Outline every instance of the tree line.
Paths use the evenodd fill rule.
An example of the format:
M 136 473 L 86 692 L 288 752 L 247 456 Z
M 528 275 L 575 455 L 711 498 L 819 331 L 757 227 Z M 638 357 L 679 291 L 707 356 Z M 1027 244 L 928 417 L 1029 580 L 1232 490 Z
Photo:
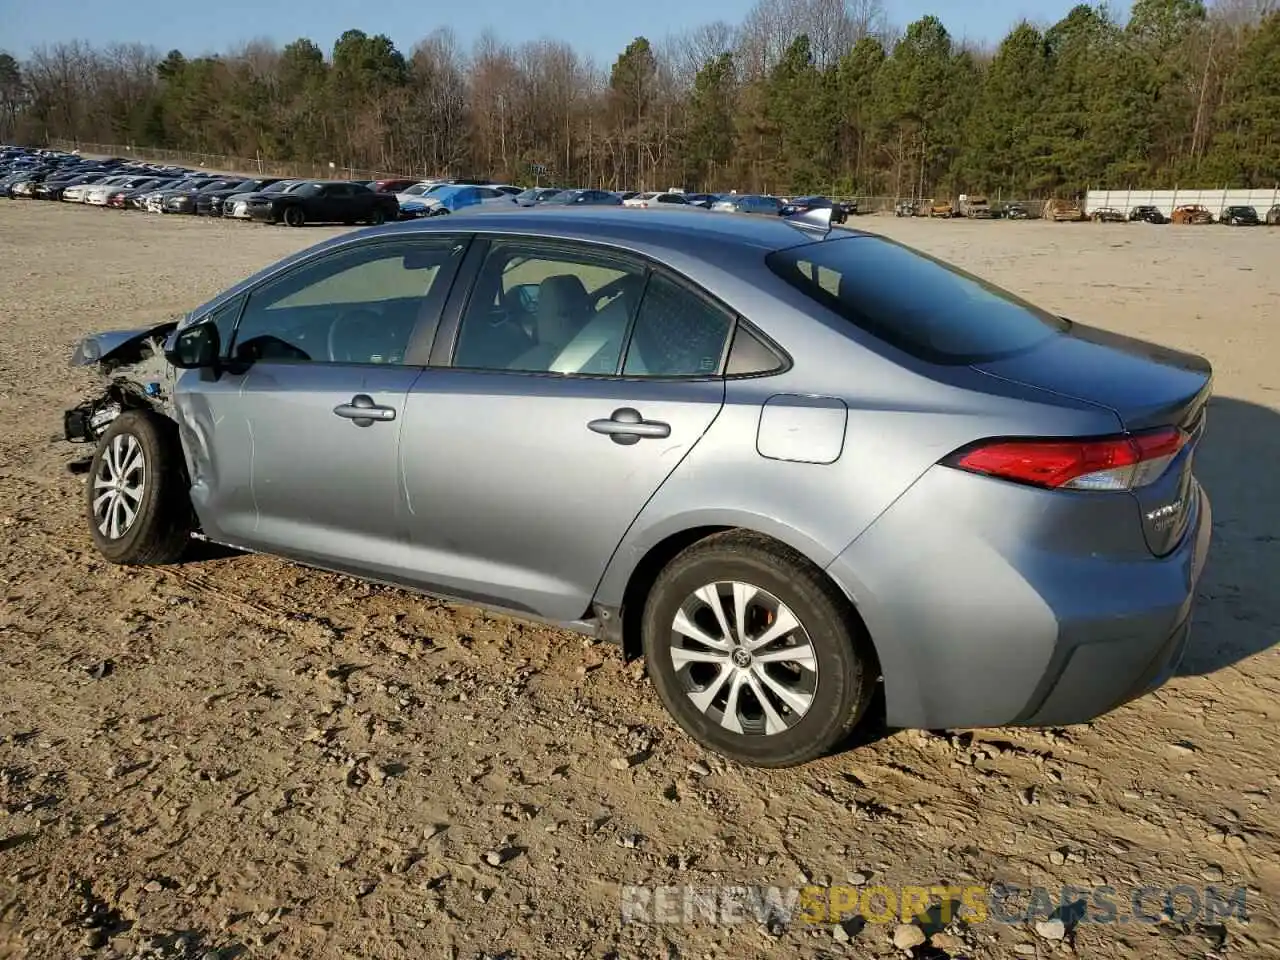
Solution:
M 932 15 L 898 29 L 888 24 L 879 0 L 760 0 L 740 25 L 718 22 L 655 42 L 637 36 L 606 69 L 554 39 L 510 45 L 487 33 L 465 52 L 448 29 L 436 30 L 405 54 L 387 36 L 347 30 L 327 54 L 310 38 L 278 46 L 257 41 L 224 55 L 163 54 L 136 44 L 98 48 L 78 40 L 42 46 L 22 61 L 0 52 L 0 142 L 99 142 L 420 175 L 485 175 L 507 181 L 581 186 L 909 196 L 947 196 L 964 191 L 1027 197 L 1076 194 L 1088 188 L 1195 186 L 1270 187 L 1280 180 L 1280 10 L 1273 0 L 1136 0 L 1124 24 L 1102 7 L 1079 4 L 1051 26 L 1020 22 L 993 49 L 958 40 Z

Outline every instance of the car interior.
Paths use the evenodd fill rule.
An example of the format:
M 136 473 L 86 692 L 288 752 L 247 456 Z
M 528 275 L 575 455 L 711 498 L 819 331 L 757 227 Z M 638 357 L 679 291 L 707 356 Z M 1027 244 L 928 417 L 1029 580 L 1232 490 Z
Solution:
M 409 253 L 374 249 L 358 252 L 345 269 L 334 270 L 334 264 L 321 262 L 252 294 L 237 327 L 231 355 L 241 362 L 298 361 L 341 363 L 402 363 L 414 329 L 424 311 L 437 309 L 448 285 L 434 282 L 447 259 L 461 254 L 461 245 L 451 247 L 424 247 Z

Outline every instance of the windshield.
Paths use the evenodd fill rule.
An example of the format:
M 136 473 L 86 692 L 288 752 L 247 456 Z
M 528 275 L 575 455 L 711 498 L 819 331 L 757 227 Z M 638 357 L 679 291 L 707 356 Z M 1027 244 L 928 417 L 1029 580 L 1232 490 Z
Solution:
M 402 191 L 403 194 L 417 196 L 424 194 L 431 186 L 430 184 L 422 183 L 417 183 Z
M 877 237 L 857 236 L 810 243 L 774 252 L 765 258 L 770 270 L 820 304 L 878 338 L 918 358 L 941 364 L 973 364 L 1024 351 L 1069 327 L 1069 323 L 981 279 L 903 245 Z

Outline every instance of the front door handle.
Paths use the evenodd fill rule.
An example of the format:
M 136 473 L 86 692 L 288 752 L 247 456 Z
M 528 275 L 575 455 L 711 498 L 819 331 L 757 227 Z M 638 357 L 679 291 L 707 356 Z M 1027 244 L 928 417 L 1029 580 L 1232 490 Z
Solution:
M 340 404 L 333 408 L 333 413 L 337 416 L 352 420 L 357 426 L 365 427 L 370 426 L 376 421 L 391 421 L 395 419 L 396 413 L 395 408 L 376 404 L 370 396 L 363 394 L 354 395 L 349 403 Z
M 643 438 L 667 438 L 671 431 L 670 425 L 664 422 L 645 420 L 638 411 L 632 408 L 619 408 L 613 412 L 610 418 L 593 420 L 588 423 L 588 428 L 594 432 L 607 435 L 616 443 L 623 445 L 631 445 Z

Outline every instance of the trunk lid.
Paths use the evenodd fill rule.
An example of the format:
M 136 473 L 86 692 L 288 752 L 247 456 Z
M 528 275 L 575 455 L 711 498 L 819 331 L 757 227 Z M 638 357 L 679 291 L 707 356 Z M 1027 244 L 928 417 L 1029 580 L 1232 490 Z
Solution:
M 1194 513 L 1193 457 L 1205 427 L 1205 408 L 1212 391 L 1212 367 L 1205 358 L 1074 322 L 1069 330 L 1017 355 L 975 364 L 975 368 L 989 375 L 1105 407 L 1113 411 L 1125 433 L 1174 426 L 1186 432 L 1189 439 L 1157 480 L 1133 491 L 1148 546 L 1159 557 L 1177 548 Z

